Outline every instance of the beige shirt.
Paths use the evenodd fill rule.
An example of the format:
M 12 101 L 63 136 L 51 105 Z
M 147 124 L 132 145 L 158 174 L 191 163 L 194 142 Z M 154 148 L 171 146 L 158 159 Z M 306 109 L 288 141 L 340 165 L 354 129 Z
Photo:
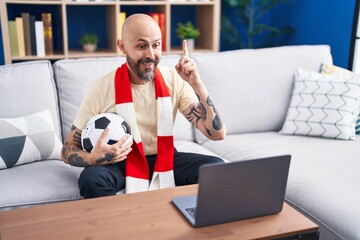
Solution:
M 143 85 L 137 85 L 131 84 L 134 106 L 136 114 L 137 124 L 139 128 L 145 155 L 153 154 L 157 154 L 157 115 L 155 93 L 155 85 L 154 81 L 151 81 Z M 115 98 L 114 81 L 116 70 L 115 70 L 94 82 L 90 87 L 84 97 L 77 114 L 73 123 L 78 129 L 82 129 L 90 118 L 98 114 L 106 112 L 116 113 Z M 163 67 L 159 67 L 171 97 L 173 109 L 173 115 L 174 121 L 178 110 L 183 113 L 190 105 L 198 102 L 196 95 L 191 86 L 178 75 L 175 70 Z

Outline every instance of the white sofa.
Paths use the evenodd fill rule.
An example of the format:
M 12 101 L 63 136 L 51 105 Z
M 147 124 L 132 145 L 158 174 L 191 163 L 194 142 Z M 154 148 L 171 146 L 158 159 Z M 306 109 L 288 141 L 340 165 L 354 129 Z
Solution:
M 176 119 L 175 134 L 175 146 L 180 151 L 189 151 L 216 155 L 231 161 L 236 161 L 274 155 L 291 154 L 292 158 L 286 194 L 287 201 L 320 225 L 320 240 L 343 239 L 360 239 L 360 206 L 360 191 L 358 185 L 360 181 L 360 136 L 355 140 L 337 140 L 324 138 L 293 135 L 286 135 L 279 133 L 285 120 L 294 86 L 294 73 L 298 67 L 311 71 L 319 71 L 322 63 L 332 63 L 330 48 L 324 45 L 314 46 L 290 46 L 253 50 L 242 50 L 214 53 L 193 54 L 202 77 L 228 129 L 228 136 L 223 141 L 207 141 L 180 116 Z M 21 117 L 47 109 L 51 114 L 55 132 L 62 140 L 68 132 L 83 95 L 90 83 L 104 74 L 116 68 L 126 60 L 122 57 L 114 58 L 95 58 L 57 61 L 53 65 L 47 61 L 34 61 L 2 66 L 0 68 L 0 119 Z M 47 154 L 49 159 L 22 164 L 24 160 L 17 165 L 0 170 L 0 209 L 4 210 L 38 204 L 81 199 L 77 184 L 78 176 L 82 169 L 67 165 L 59 160 L 59 146 L 54 143 L 52 152 Z M 163 55 L 161 65 L 174 67 L 180 56 Z M 34 154 L 24 155 L 36 158 Z

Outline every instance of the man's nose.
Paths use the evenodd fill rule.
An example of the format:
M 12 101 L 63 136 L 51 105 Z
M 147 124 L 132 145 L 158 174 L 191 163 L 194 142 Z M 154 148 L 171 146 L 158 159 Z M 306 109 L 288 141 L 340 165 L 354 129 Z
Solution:
M 156 58 L 155 57 L 155 51 L 152 47 L 148 47 L 150 48 L 147 48 L 146 55 L 146 57 L 148 57 L 152 59 Z

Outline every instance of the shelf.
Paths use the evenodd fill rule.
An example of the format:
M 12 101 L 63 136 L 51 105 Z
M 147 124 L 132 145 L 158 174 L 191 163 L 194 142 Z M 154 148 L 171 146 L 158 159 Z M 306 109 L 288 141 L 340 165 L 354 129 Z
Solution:
M 201 36 L 197 39 L 194 52 L 214 52 L 219 51 L 220 31 L 220 0 L 200 1 L 156 0 L 128 0 L 124 1 L 120 0 L 96 2 L 76 2 L 65 0 L 0 0 L 0 11 L 5 63 L 8 64 L 13 62 L 43 59 L 47 59 L 52 60 L 66 58 L 100 57 L 113 56 L 120 56 L 120 53 L 116 46 L 116 42 L 120 35 L 120 12 L 125 12 L 127 16 L 136 13 L 143 13 L 147 14 L 159 12 L 165 14 L 165 23 L 163 39 L 165 47 L 162 54 L 181 54 L 181 41 L 176 36 L 176 27 L 178 22 L 183 22 L 191 21 L 201 31 Z M 43 57 L 31 56 L 20 57 L 16 56 L 11 56 L 10 47 L 10 41 L 8 25 L 8 21 L 20 16 L 22 12 L 28 12 L 32 15 L 36 15 L 36 20 L 41 20 L 41 13 L 48 12 L 52 14 L 52 20 L 53 40 L 54 50 L 57 54 L 51 55 L 47 55 Z M 99 37 L 98 51 L 91 53 L 83 52 L 79 43 L 80 36 L 86 32 L 95 32 Z

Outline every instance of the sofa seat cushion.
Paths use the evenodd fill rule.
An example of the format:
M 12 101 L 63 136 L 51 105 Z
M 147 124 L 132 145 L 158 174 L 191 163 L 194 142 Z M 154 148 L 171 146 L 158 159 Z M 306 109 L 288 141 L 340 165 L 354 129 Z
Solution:
M 16 207 L 37 204 L 63 201 L 80 199 L 77 176 L 72 167 L 59 160 L 46 160 L 43 161 L 26 164 L 8 169 L 0 170 L 0 189 L 1 194 L 0 201 L 0 209 L 4 209 L 7 207 Z
M 202 145 L 211 150 L 215 153 L 233 161 L 270 156 L 286 154 L 291 154 L 292 156 L 286 195 L 287 200 L 317 221 L 323 229 L 320 231 L 329 231 L 343 239 L 357 239 L 360 234 L 360 230 L 358 227 L 358 219 L 360 219 L 360 208 L 357 206 L 360 201 L 360 188 L 354 186 L 360 182 L 360 173 L 359 175 L 360 163 L 359 159 L 360 151 L 360 137 L 353 141 L 348 141 L 311 137 L 284 135 L 274 132 L 265 132 L 263 133 L 255 133 L 236 135 L 229 135 L 226 139 L 219 142 L 207 141 Z

